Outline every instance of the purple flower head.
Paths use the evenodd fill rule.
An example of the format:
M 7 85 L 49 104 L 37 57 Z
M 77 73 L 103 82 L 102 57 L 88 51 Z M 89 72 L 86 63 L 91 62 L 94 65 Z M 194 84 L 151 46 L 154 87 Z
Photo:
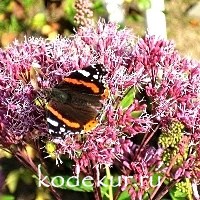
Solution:
M 1 74 L 0 78 L 1 90 L 1 104 L 0 115 L 2 135 L 2 143 L 6 142 L 9 144 L 21 142 L 26 138 L 32 137 L 32 133 L 42 135 L 48 135 L 48 131 L 46 126 L 45 113 L 45 109 L 41 106 L 37 105 L 38 90 L 45 90 L 54 87 L 62 78 L 67 76 L 74 70 L 81 69 L 93 63 L 102 63 L 108 71 L 106 79 L 107 85 L 110 91 L 110 98 L 106 104 L 103 115 L 107 119 L 112 118 L 110 111 L 113 110 L 117 120 L 119 113 L 114 110 L 115 98 L 123 95 L 128 88 L 134 84 L 139 84 L 140 80 L 135 73 L 129 73 L 127 69 L 128 61 L 131 55 L 131 44 L 134 39 L 130 31 L 125 29 L 121 30 L 114 24 L 110 23 L 106 24 L 103 22 L 99 21 L 97 28 L 92 27 L 79 29 L 78 33 L 69 38 L 64 38 L 58 37 L 55 41 L 50 41 L 39 38 L 25 38 L 24 43 L 15 42 L 7 49 L 1 51 Z M 89 134 L 88 139 L 93 140 L 95 145 L 84 143 L 85 147 L 78 141 L 76 145 L 84 149 L 89 150 L 96 145 L 103 149 L 105 145 L 108 148 L 106 154 L 110 163 L 114 156 L 109 157 L 110 153 L 114 154 L 111 147 L 104 142 L 108 137 L 114 139 L 110 144 L 114 143 L 118 144 L 118 138 L 111 135 L 121 135 L 123 127 L 115 127 L 122 125 L 111 126 L 105 119 L 105 124 L 103 123 L 92 133 L 93 139 Z M 134 130 L 135 134 L 140 131 L 144 131 L 139 119 L 131 120 L 131 111 L 139 109 L 144 110 L 145 106 L 141 105 L 137 102 L 125 112 L 123 112 L 123 116 L 120 120 L 121 125 L 124 120 L 128 120 L 126 123 L 131 125 L 136 124 L 135 129 L 127 129 L 126 132 L 132 135 L 131 131 Z M 34 87 L 34 80 L 28 77 L 33 65 L 38 65 L 41 73 L 35 72 L 35 81 L 38 87 Z M 105 138 L 97 144 L 96 137 L 97 132 L 105 134 Z M 73 148 L 66 149 L 66 144 L 62 148 L 62 141 L 60 150 L 64 149 L 63 153 L 75 148 Z M 99 156 L 99 160 L 106 160 Z M 95 148 L 93 153 L 99 150 Z

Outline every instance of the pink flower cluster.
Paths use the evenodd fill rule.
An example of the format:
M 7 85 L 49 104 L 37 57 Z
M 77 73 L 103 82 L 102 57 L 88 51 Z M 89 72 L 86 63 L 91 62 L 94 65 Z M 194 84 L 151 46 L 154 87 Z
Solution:
M 68 38 L 60 37 L 52 41 L 39 38 L 25 38 L 24 42 L 20 43 L 16 41 L 8 48 L 0 51 L 0 142 L 5 148 L 11 144 L 26 143 L 31 139 L 43 136 L 49 138 L 45 117 L 45 109 L 34 102 L 39 93 L 30 82 L 24 82 L 21 78 L 21 74 L 27 74 L 34 62 L 39 65 L 43 75 L 37 77 L 37 81 L 41 90 L 51 88 L 74 70 L 83 68 L 95 63 L 102 63 L 107 70 L 106 82 L 110 92 L 109 99 L 104 102 L 101 121 L 95 130 L 84 135 L 84 139 L 80 139 L 79 135 L 67 136 L 60 140 L 56 150 L 58 154 L 69 155 L 84 172 L 89 165 L 105 164 L 114 165 L 117 159 L 123 166 L 121 171 L 125 174 L 125 170 L 132 171 L 137 175 L 141 173 L 136 162 L 141 162 L 143 174 L 149 174 L 150 167 L 161 163 L 161 152 L 158 146 L 151 143 L 141 146 L 142 138 L 138 144 L 137 136 L 144 137 L 150 135 L 156 139 L 159 131 L 170 124 L 174 119 L 185 125 L 185 133 L 190 139 L 189 143 L 193 145 L 194 149 L 199 148 L 198 143 L 200 136 L 200 63 L 181 57 L 176 50 L 172 42 L 148 35 L 143 38 L 137 39 L 129 29 L 119 29 L 116 24 L 99 21 L 96 27 L 84 27 L 79 29 L 77 33 Z M 136 94 L 128 108 L 119 107 L 128 90 L 133 87 L 137 90 Z M 188 165 L 187 169 L 194 173 L 194 169 Z M 194 161 L 200 159 L 199 154 L 195 155 Z M 140 113 L 137 117 L 133 116 L 134 111 Z M 189 154 L 187 159 L 191 159 Z

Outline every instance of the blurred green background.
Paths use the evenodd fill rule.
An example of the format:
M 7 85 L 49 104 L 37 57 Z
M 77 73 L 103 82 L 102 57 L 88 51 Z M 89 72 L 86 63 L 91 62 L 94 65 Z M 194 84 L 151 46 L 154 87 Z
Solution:
M 51 39 L 55 37 L 57 34 L 68 35 L 72 33 L 75 25 L 74 20 L 75 11 L 74 6 L 74 0 L 0 0 L 0 46 L 5 47 L 9 44 L 16 38 L 23 41 L 24 36 L 40 36 L 47 37 Z M 190 56 L 193 58 L 200 59 L 200 48 L 198 44 L 200 44 L 200 16 L 191 16 L 188 14 L 188 10 L 200 1 L 194 0 L 165 0 L 165 11 L 167 22 L 167 33 L 169 39 L 175 40 L 177 47 L 183 55 Z M 132 28 L 134 33 L 141 36 L 145 34 L 145 9 L 148 8 L 150 0 L 116 0 L 116 2 L 122 2 L 121 6 L 124 12 L 124 19 L 121 25 Z M 108 11 L 106 8 L 106 0 L 92 0 L 93 4 L 92 9 L 94 13 L 94 19 L 101 17 L 108 19 L 109 15 Z M 200 12 L 200 10 L 196 12 Z

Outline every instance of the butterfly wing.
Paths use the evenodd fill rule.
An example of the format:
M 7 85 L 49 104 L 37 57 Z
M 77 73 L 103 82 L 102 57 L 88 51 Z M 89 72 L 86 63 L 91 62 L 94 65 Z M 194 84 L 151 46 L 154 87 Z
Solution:
M 73 132 L 79 132 L 82 130 L 89 131 L 95 127 L 97 123 L 96 119 L 98 115 L 99 110 L 102 105 L 100 100 L 102 99 L 102 94 L 104 94 L 105 89 L 103 81 L 103 76 L 106 74 L 104 68 L 103 70 L 102 65 L 95 65 L 93 66 L 88 66 L 87 68 L 73 72 L 60 83 L 53 88 L 51 92 L 50 99 L 51 99 L 47 105 L 47 121 L 50 133 L 57 134 L 67 134 Z

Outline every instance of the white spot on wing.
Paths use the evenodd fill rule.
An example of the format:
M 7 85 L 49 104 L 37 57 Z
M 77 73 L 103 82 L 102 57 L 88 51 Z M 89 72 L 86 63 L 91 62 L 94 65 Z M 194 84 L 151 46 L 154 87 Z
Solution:
M 50 134 L 53 134 L 54 132 L 54 130 L 50 129 L 48 130 Z
M 90 76 L 90 72 L 89 72 L 85 70 L 78 70 L 79 73 L 86 77 L 89 77 Z
M 60 132 L 65 132 L 66 129 L 62 127 L 60 127 Z
M 96 65 L 95 64 L 91 64 L 90 66 L 95 69 L 96 67 Z
M 56 127 L 58 126 L 58 122 L 53 120 L 49 118 L 47 118 L 47 122 Z
M 98 75 L 93 75 L 94 80 L 95 79 L 98 79 Z

